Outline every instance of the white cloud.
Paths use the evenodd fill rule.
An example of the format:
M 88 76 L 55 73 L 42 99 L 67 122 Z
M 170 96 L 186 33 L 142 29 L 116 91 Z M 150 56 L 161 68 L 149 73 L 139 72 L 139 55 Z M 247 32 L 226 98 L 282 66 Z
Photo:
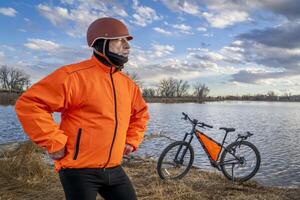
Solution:
M 178 0 L 160 0 L 171 10 L 177 12 L 183 12 L 188 14 L 195 15 L 199 14 L 199 10 L 200 8 L 197 3 L 196 1 L 192 0 L 184 0 L 186 1 Z
M 221 49 L 220 48 L 220 52 L 224 57 L 227 61 L 234 63 L 240 63 L 245 62 L 244 51 L 244 49 L 240 47 L 234 46 L 226 46 Z
M 51 23 L 57 26 L 58 25 L 62 25 L 66 20 L 71 19 L 71 15 L 70 17 L 68 10 L 66 8 L 58 7 L 53 7 L 53 8 L 46 5 L 40 4 L 37 7 L 40 13 L 48 19 L 49 19 Z
M 233 45 L 240 46 L 244 43 L 243 42 L 242 40 L 236 40 L 232 42 Z
M 146 26 L 156 20 L 160 20 L 162 18 L 157 15 L 155 10 L 149 7 L 143 6 L 139 6 L 138 4 L 140 3 L 136 0 L 133 0 L 133 8 L 135 11 L 136 12 L 132 15 L 133 19 L 131 22 L 139 26 L 145 27 Z
M 213 37 L 213 34 L 211 33 L 204 33 L 203 36 L 208 37 Z
M 160 0 L 166 7 L 175 12 L 182 12 L 202 18 L 206 19 L 212 27 L 223 28 L 234 25 L 238 23 L 250 20 L 249 14 L 254 8 L 258 8 L 259 4 L 257 0 L 249 1 L 241 0 L 243 1 L 228 0 L 224 1 L 214 0 L 205 0 L 201 1 L 193 0 Z
M 30 49 L 38 51 L 53 52 L 58 50 L 61 46 L 58 44 L 54 42 L 46 40 L 40 39 L 28 39 L 28 42 L 24 44 L 24 46 Z
M 156 44 L 152 44 L 153 50 L 154 50 L 153 54 L 158 57 L 163 57 L 171 54 L 175 49 L 175 47 L 171 45 L 163 45 L 155 43 Z
M 11 17 L 15 17 L 17 13 L 17 11 L 13 8 L 8 7 L 8 8 L 1 7 L 0 10 L 0 14 Z
M 98 18 L 111 16 L 116 18 L 123 17 L 127 17 L 128 15 L 126 11 L 115 1 L 103 0 L 104 1 L 86 0 L 77 0 L 69 1 L 71 0 L 66 0 L 62 2 L 66 4 L 72 4 L 68 8 L 62 7 L 55 7 L 44 4 L 38 4 L 37 8 L 41 15 L 48 19 L 53 25 L 58 26 L 64 29 L 69 36 L 76 37 L 80 37 L 85 36 L 87 28 L 92 22 Z
M 17 29 L 21 32 L 25 32 L 23 33 L 28 32 L 24 29 Z
M 172 27 L 180 31 L 181 33 L 186 34 L 193 34 L 192 30 L 191 32 L 192 27 L 188 25 L 184 24 L 176 24 L 172 25 Z
M 11 51 L 15 51 L 16 49 L 14 47 L 6 45 L 1 45 L 1 48 L 4 49 Z
M 250 20 L 249 14 L 247 12 L 241 11 L 231 11 L 227 10 L 229 11 L 218 12 L 220 13 L 206 12 L 204 12 L 203 15 L 210 24 L 212 27 L 219 28 L 225 28 L 229 26 L 231 26 L 237 23 L 242 22 L 249 20 Z
M 60 1 L 64 4 L 73 4 L 74 2 L 74 0 L 62 0 Z
M 165 35 L 170 35 L 173 33 L 171 32 L 166 30 L 159 27 L 154 27 L 156 28 L 153 28 L 156 32 L 161 33 Z
M 191 30 L 191 26 L 190 26 L 183 24 L 176 24 L 172 26 L 175 28 L 183 31 L 187 31 Z
M 198 27 L 197 30 L 201 32 L 206 32 L 207 30 L 207 28 L 203 27 Z
M 189 53 L 200 52 L 209 52 L 209 49 L 205 48 L 187 48 L 187 50 Z
M 175 52 L 175 47 L 171 45 L 166 45 L 154 43 L 152 46 L 151 50 L 144 50 L 139 47 L 133 46 L 132 49 L 132 54 L 126 67 L 129 70 L 133 70 L 137 72 L 145 82 L 146 85 L 153 85 L 163 78 L 170 77 L 186 80 L 190 80 L 202 77 L 211 77 L 218 76 L 226 74 L 232 74 L 238 72 L 238 69 L 234 68 L 235 67 L 219 64 L 219 63 L 223 62 L 224 58 L 220 53 L 211 51 L 207 49 L 201 48 L 187 48 L 187 54 L 173 56 L 169 56 Z M 188 56 L 193 53 L 196 54 L 198 53 L 206 56 L 198 57 Z

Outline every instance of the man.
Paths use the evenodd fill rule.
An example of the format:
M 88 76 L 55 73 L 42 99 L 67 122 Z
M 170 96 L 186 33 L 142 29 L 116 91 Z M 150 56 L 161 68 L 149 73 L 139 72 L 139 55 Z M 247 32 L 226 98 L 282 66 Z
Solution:
M 124 154 L 127 155 L 137 149 L 142 140 L 149 117 L 146 104 L 137 85 L 120 70 L 127 61 L 130 47 L 128 41 L 132 39 L 126 26 L 119 20 L 112 18 L 99 18 L 88 27 L 87 38 L 88 45 L 94 49 L 93 57 L 82 62 L 61 67 L 35 84 L 23 94 L 16 103 L 15 109 L 24 130 L 32 140 L 40 146 L 46 148 L 55 163 L 55 168 L 59 173 L 60 178 L 67 200 L 95 200 L 98 192 L 104 198 L 109 200 L 136 199 L 136 194 L 130 181 L 120 165 Z M 51 113 L 61 111 L 61 121 L 60 126 L 54 122 Z

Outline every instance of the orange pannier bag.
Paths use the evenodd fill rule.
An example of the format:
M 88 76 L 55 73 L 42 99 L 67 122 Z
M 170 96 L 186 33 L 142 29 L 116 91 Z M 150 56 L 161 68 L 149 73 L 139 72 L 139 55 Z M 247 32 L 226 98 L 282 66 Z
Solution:
M 217 143 L 209 137 L 203 133 L 198 131 L 197 130 L 197 135 L 202 142 L 202 143 L 205 147 L 207 151 L 207 152 L 211 157 L 214 161 L 217 161 L 219 154 L 221 151 L 221 145 Z

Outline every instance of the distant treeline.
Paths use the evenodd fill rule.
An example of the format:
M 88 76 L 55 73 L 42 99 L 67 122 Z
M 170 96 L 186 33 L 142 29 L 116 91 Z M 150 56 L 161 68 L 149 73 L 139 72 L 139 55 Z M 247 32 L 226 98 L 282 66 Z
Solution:
M 245 101 L 273 101 L 292 102 L 300 102 L 300 95 L 293 95 L 289 94 L 279 95 L 273 94 L 275 95 L 269 95 L 270 92 L 267 93 L 269 94 L 261 94 L 251 95 L 233 96 L 223 96 L 213 97 L 209 97 L 210 99 L 219 100 L 228 100 Z
M 277 96 L 279 95 L 262 94 L 256 94 L 258 95 L 253 95 L 231 96 L 219 96 L 215 97 L 207 96 L 204 98 L 200 98 L 196 96 L 184 96 L 178 97 L 174 96 L 170 97 L 156 96 L 157 95 L 149 96 L 144 96 L 145 101 L 149 103 L 188 103 L 186 102 L 202 103 L 210 101 L 229 101 L 227 100 L 234 101 L 270 101 L 291 102 L 300 102 L 300 95 L 285 95 Z M 0 90 L 0 104 L 3 105 L 14 105 L 16 100 L 21 94 L 23 92 L 15 92 Z
M 227 100 L 250 101 L 281 101 L 300 102 L 300 95 L 293 95 L 289 93 L 279 96 L 274 91 L 270 91 L 266 94 L 247 95 L 237 96 L 220 96 L 214 97 L 208 96 L 210 90 L 204 83 L 198 82 L 192 85 L 185 81 L 172 78 L 165 79 L 161 79 L 155 87 L 147 88 L 143 87 L 143 83 L 138 77 L 137 73 L 130 73 L 126 72 L 140 87 L 142 91 L 143 96 L 148 103 L 152 103 L 156 102 L 163 103 L 182 103 L 189 102 L 202 103 L 208 101 L 222 101 Z M 4 65 L 0 67 L 0 105 L 13 105 L 22 92 L 30 87 L 30 76 L 21 70 Z

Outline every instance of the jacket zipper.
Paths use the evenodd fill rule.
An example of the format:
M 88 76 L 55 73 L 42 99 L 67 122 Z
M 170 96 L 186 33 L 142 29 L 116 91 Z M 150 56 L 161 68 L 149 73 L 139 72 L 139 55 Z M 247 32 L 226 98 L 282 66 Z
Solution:
M 80 138 L 81 138 L 82 128 L 79 128 L 77 134 L 76 142 L 75 145 L 75 149 L 74 153 L 73 160 L 76 160 L 79 152 Z
M 115 87 L 112 74 L 112 69 L 111 67 L 110 73 L 110 77 L 112 84 L 113 89 L 114 101 L 115 118 L 115 125 L 114 134 L 110 150 L 109 155 L 109 157 L 105 165 L 104 166 L 105 169 L 108 164 L 111 158 L 112 151 L 116 135 L 117 131 L 118 123 L 117 108 L 116 94 Z

